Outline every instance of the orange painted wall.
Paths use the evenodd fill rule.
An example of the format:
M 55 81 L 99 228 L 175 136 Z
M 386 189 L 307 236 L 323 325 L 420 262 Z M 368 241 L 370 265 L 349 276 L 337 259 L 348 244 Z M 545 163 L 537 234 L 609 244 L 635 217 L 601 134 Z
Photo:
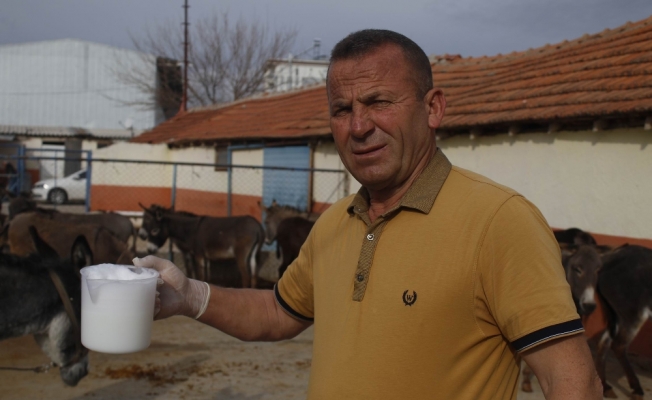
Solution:
M 153 204 L 158 204 L 166 207 L 170 207 L 171 195 L 171 188 L 155 187 L 137 187 L 125 186 L 103 185 L 92 185 L 91 190 L 91 210 L 95 211 L 99 210 L 108 211 L 142 211 L 139 202 L 147 207 Z
M 39 181 L 40 179 L 40 170 L 38 169 L 26 169 L 26 172 L 30 175 L 31 183 L 33 184 Z
M 171 207 L 171 188 L 118 186 L 110 185 L 93 185 L 91 191 L 91 210 L 96 211 L 100 210 L 107 211 L 143 211 L 139 204 L 140 203 L 147 207 L 154 204 Z M 185 189 L 177 189 L 175 204 L 175 209 L 181 211 L 187 211 L 202 215 L 227 216 L 227 194 Z M 261 197 L 235 194 L 232 197 L 232 216 L 250 215 L 261 221 L 261 211 L 257 203 Z
M 187 189 L 177 189 L 175 209 L 179 211 L 188 211 L 198 214 L 222 217 L 227 215 L 227 193 L 222 193 L 210 192 Z M 250 215 L 256 218 L 260 223 L 261 213 L 258 203 L 262 197 L 236 194 L 232 194 L 232 216 Z

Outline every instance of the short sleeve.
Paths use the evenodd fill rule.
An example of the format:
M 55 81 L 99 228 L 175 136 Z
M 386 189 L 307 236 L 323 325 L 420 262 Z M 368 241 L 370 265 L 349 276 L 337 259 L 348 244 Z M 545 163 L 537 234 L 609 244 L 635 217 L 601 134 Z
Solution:
M 499 330 L 516 351 L 522 351 L 555 338 L 582 332 L 583 328 L 575 307 L 562 265 L 559 247 L 545 219 L 534 205 L 521 196 L 513 196 L 500 207 L 490 222 L 482 242 L 478 259 L 479 282 L 482 286 L 486 304 Z
M 313 322 L 314 316 L 313 283 L 312 263 L 311 256 L 312 252 L 313 234 L 316 229 L 316 224 L 310 234 L 301 248 L 298 257 L 288 267 L 276 285 L 274 289 L 276 301 L 289 315 L 300 320 Z

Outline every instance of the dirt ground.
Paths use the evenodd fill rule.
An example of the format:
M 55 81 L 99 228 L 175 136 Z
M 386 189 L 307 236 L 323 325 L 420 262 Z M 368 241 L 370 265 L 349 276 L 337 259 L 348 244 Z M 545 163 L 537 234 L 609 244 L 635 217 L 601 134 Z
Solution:
M 218 399 L 235 400 L 300 399 L 305 398 L 311 361 L 312 328 L 292 340 L 276 343 L 244 343 L 188 318 L 174 317 L 167 320 L 154 322 L 151 346 L 145 351 L 124 355 L 113 355 L 90 352 L 90 373 L 75 388 L 65 387 L 56 368 L 44 373 L 0 370 L 0 399 L 6 399 L 146 399 Z M 0 366 L 32 367 L 47 363 L 48 359 L 39 349 L 32 337 L 21 337 L 0 342 Z
M 58 369 L 54 368 L 46 373 L 0 370 L 0 400 L 21 399 L 210 399 L 239 400 L 305 399 L 311 362 L 313 332 L 312 327 L 293 340 L 276 343 L 245 343 L 188 318 L 176 317 L 154 323 L 151 346 L 146 351 L 125 355 L 112 355 L 90 352 L 90 373 L 74 388 L 66 387 L 60 379 Z M 0 367 L 30 368 L 46 364 L 50 361 L 41 351 L 31 336 L 0 341 Z M 621 399 L 628 399 L 629 388 L 621 369 L 613 357 L 608 360 L 608 379 Z M 236 286 L 240 283 L 237 268 L 232 262 L 213 267 L 215 282 L 225 286 Z M 633 357 L 634 365 L 646 393 L 652 391 L 652 361 Z M 277 279 L 277 262 L 271 253 L 259 275 L 271 282 Z M 533 393 L 518 392 L 518 400 L 539 400 L 544 398 L 535 377 L 533 380 Z M 83 208 L 77 205 L 61 211 L 72 212 L 83 212 Z M 175 252 L 174 261 L 183 269 L 182 256 Z M 138 253 L 144 253 L 145 243 L 138 239 Z M 167 257 L 167 246 L 158 256 Z M 652 393 L 645 396 L 652 399 Z
M 312 327 L 293 340 L 276 343 L 244 343 L 188 318 L 174 317 L 154 324 L 151 346 L 146 351 L 124 355 L 112 355 L 90 352 L 90 373 L 74 388 L 64 386 L 56 368 L 44 373 L 0 370 L 0 399 L 147 399 L 179 399 L 278 400 L 305 399 L 310 369 L 313 334 Z M 31 367 L 46 364 L 49 360 L 39 349 L 32 337 L 21 337 L 0 342 L 0 366 Z M 626 380 L 614 360 L 609 361 L 609 377 L 620 398 L 626 400 L 628 391 Z M 652 374 L 649 361 L 634 360 L 645 390 L 649 392 L 652 387 Z M 518 400 L 541 400 L 543 396 L 534 378 L 533 393 L 519 392 Z

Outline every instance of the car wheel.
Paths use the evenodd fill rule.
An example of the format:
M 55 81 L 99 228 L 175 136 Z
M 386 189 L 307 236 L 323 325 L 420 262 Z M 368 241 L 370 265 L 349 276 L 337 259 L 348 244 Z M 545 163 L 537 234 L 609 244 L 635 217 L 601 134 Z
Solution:
M 65 204 L 68 198 L 67 194 L 64 189 L 56 188 L 50 191 L 48 195 L 48 202 L 58 205 Z

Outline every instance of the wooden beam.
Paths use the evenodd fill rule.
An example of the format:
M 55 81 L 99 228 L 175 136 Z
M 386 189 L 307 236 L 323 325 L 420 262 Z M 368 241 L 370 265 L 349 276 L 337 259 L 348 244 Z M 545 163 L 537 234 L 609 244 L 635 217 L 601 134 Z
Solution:
M 605 130 L 607 125 L 606 121 L 603 119 L 597 119 L 599 120 L 595 120 L 593 124 L 593 132 L 597 132 Z
M 550 123 L 547 133 L 550 134 L 558 132 L 561 130 L 561 124 L 557 122 L 554 122 Z
M 480 136 L 481 136 L 482 132 L 483 131 L 479 128 L 472 128 L 470 131 L 469 139 L 472 140 L 474 140 Z
M 519 133 L 521 128 L 521 126 L 517 124 L 513 124 L 512 126 L 511 124 L 508 130 L 508 136 L 512 137 Z

